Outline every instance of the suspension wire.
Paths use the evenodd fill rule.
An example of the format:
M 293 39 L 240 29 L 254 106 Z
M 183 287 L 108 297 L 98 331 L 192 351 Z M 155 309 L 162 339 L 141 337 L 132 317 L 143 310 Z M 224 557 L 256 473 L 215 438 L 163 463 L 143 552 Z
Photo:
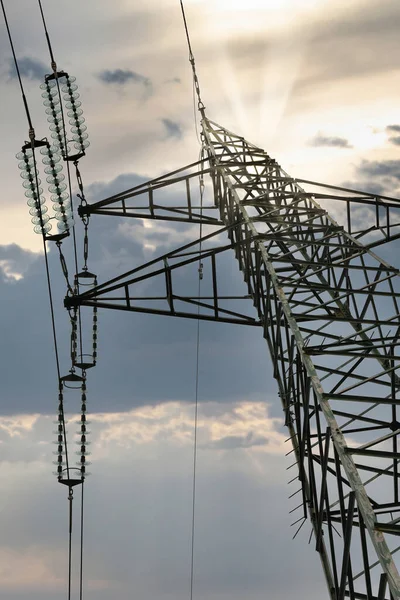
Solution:
M 69 539 L 68 554 L 69 558 L 68 575 L 68 600 L 72 599 L 71 598 L 71 593 L 72 571 L 72 534 L 73 502 L 73 488 L 69 486 L 69 493 L 68 497 L 69 503 Z
M 63 103 L 62 103 L 60 87 L 57 72 L 57 66 L 54 55 L 43 9 L 41 0 L 38 0 L 38 3 L 47 42 L 51 63 L 51 67 L 54 73 L 59 97 L 64 138 L 65 154 L 68 158 L 68 149 L 66 135 L 65 119 Z M 74 250 L 75 272 L 77 275 L 78 271 L 77 243 L 76 238 L 75 223 L 73 219 L 72 228 L 73 246 Z M 69 162 L 70 161 L 66 160 L 67 175 L 71 205 L 71 212 L 74 213 L 71 177 Z M 82 325 L 81 322 L 81 311 L 79 306 L 78 315 L 80 346 L 80 350 L 81 358 L 83 355 Z M 76 292 L 79 294 L 79 282 L 76 276 L 75 281 Z
M 68 292 L 71 294 L 73 293 L 73 290 L 69 280 L 69 275 L 67 266 L 66 261 L 61 248 L 62 244 L 60 240 L 56 241 L 56 246 L 59 252 L 59 256 L 61 267 L 66 283 Z
M 66 429 L 64 409 L 63 396 L 63 383 L 60 377 L 59 380 L 59 396 L 61 412 L 62 423 L 63 433 L 63 442 L 65 450 L 66 465 L 68 478 L 69 480 L 69 466 L 68 451 L 67 440 Z
M 188 26 L 184 7 L 183 0 L 180 0 L 181 9 L 184 25 L 186 36 L 189 53 L 189 61 L 191 65 L 192 69 L 194 85 L 198 101 L 198 109 L 201 114 L 203 119 L 205 119 L 205 107 L 202 101 L 201 96 L 200 87 L 195 64 L 195 59 L 192 50 Z
M 81 488 L 81 510 L 80 533 L 80 578 L 79 582 L 80 588 L 80 594 L 79 598 L 82 600 L 83 596 L 83 546 L 84 524 L 84 481 L 82 481 Z
M 57 339 L 53 298 L 50 273 L 47 248 L 44 232 L 42 231 L 43 246 L 47 284 L 49 298 L 53 341 L 58 382 L 60 397 L 62 423 L 67 475 L 69 480 L 69 466 L 68 451 L 64 410 L 62 395 L 63 383 L 61 377 L 60 364 Z M 29 136 L 32 152 L 35 181 L 38 197 L 40 197 L 40 189 L 38 179 L 38 171 L 35 150 L 35 133 L 32 122 L 26 97 L 24 91 L 22 80 L 16 56 L 3 0 L 0 0 L 9 40 L 12 51 L 14 63 L 17 73 L 20 88 L 29 128 Z M 69 489 L 69 547 L 68 592 L 68 600 L 71 598 L 72 553 L 72 505 L 73 491 L 71 486 Z
M 62 100 L 58 72 L 44 13 L 41 0 L 38 0 L 39 9 L 41 15 L 51 61 L 51 65 L 56 83 L 61 112 L 61 116 L 63 131 L 65 154 L 65 159 L 67 171 L 68 185 L 72 214 L 74 214 L 74 204 L 72 190 L 72 180 L 70 166 L 68 158 L 68 145 L 64 107 Z M 75 270 L 74 284 L 74 290 L 70 285 L 66 263 L 61 250 L 61 242 L 57 243 L 60 255 L 61 266 L 66 280 L 68 292 L 72 294 L 76 293 L 80 293 L 77 244 L 75 222 L 73 219 L 72 226 L 73 249 Z M 84 477 L 81 478 L 81 504 L 80 527 L 80 556 L 79 579 L 79 598 L 82 600 L 83 596 L 83 550 L 84 528 Z M 68 570 L 68 600 L 71 600 L 72 568 L 72 518 L 73 488 L 70 484 L 68 498 L 70 503 L 69 524 Z M 79 335 L 80 363 L 83 364 L 83 343 L 81 309 L 78 306 L 77 316 Z M 64 423 L 64 439 L 68 478 L 70 480 L 69 471 L 66 432 Z M 79 189 L 83 193 L 80 177 L 78 177 L 78 160 L 74 160 L 74 164 L 76 169 Z M 71 373 L 75 370 L 74 357 L 76 363 L 76 350 L 72 357 Z M 83 381 L 85 382 L 86 376 L 85 371 L 82 370 Z
M 200 137 L 199 136 L 197 120 L 196 104 L 195 89 L 195 84 L 193 80 L 193 109 L 194 121 L 196 137 L 198 141 L 199 145 L 201 145 Z
M 196 349 L 195 387 L 194 431 L 193 450 L 193 468 L 192 491 L 192 512 L 191 535 L 191 555 L 190 578 L 190 600 L 193 600 L 194 578 L 194 560 L 195 538 L 196 497 L 197 454 L 198 415 L 199 381 L 199 366 L 200 344 L 200 305 L 199 303 L 197 313 Z M 200 213 L 199 236 L 199 263 L 198 272 L 199 276 L 198 281 L 198 298 L 200 302 L 201 282 L 203 278 L 203 266 L 201 254 L 202 250 L 202 223 L 203 205 L 204 183 L 202 171 L 199 178 L 200 196 Z M 203 148 L 200 152 L 201 161 L 203 157 Z
M 36 188 L 39 193 L 39 185 L 37 171 L 37 164 L 34 150 L 35 134 L 24 89 L 23 84 L 15 51 L 11 33 L 4 4 L 4 0 L 0 0 L 2 10 L 6 27 L 10 45 L 12 51 L 13 59 L 17 74 L 22 97 L 28 123 L 29 127 L 29 135 L 32 151 L 34 166 Z M 43 234 L 43 245 L 45 261 L 47 284 L 49 297 L 51 317 L 52 328 L 54 348 L 58 380 L 61 380 L 60 366 L 57 339 L 52 292 L 51 286 L 51 282 L 46 243 L 45 237 Z
M 38 0 L 39 7 L 45 32 L 47 42 L 50 56 L 51 60 L 51 66 L 53 70 L 54 71 L 58 70 L 57 69 L 52 49 L 51 43 L 46 24 L 46 22 L 42 6 L 41 0 Z
M 16 70 L 23 101 L 25 111 L 29 126 L 29 135 L 30 139 L 34 139 L 35 134 L 26 97 L 24 91 L 20 72 L 17 60 L 10 30 L 3 0 L 0 0 L 5 23 L 10 44 L 12 52 L 14 63 Z
M 197 317 L 196 348 L 195 396 L 194 425 L 193 456 L 192 502 L 191 544 L 190 585 L 190 600 L 193 600 L 194 578 L 194 560 L 195 538 L 196 496 L 197 454 L 198 414 L 199 382 L 200 329 L 200 304 L 198 304 Z M 195 97 L 197 94 L 197 108 L 201 114 L 202 120 L 206 120 L 205 111 L 205 107 L 202 101 L 199 82 L 196 70 L 196 66 L 191 44 L 188 26 L 183 1 L 184 0 L 180 0 L 180 4 L 186 36 L 189 53 L 189 61 L 192 67 L 193 81 L 193 91 L 194 117 L 196 136 L 200 145 L 202 145 L 198 132 L 195 102 Z M 200 214 L 199 237 L 198 298 L 200 303 L 201 283 L 203 276 L 202 249 L 202 225 L 203 205 L 204 183 L 203 173 L 200 172 L 199 182 L 200 190 Z M 203 161 L 203 146 L 200 152 L 200 160 Z

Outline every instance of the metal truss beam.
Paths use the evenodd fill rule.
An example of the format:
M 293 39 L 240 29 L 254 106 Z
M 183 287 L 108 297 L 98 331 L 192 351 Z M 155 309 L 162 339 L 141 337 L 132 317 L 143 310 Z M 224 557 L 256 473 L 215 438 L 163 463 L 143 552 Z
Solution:
M 219 245 L 217 238 L 228 231 L 229 227 L 222 227 L 215 232 L 196 240 L 102 284 L 92 288 L 78 296 L 68 296 L 65 300 L 66 307 L 83 306 L 95 306 L 101 308 L 188 318 L 254 326 L 261 326 L 261 321 L 251 314 L 248 303 L 251 296 L 247 294 L 223 295 L 220 291 L 222 287 L 219 276 L 218 262 L 222 255 L 233 248 L 233 243 Z M 174 283 L 175 273 L 181 280 L 183 271 L 189 272 L 194 267 L 196 271 L 205 269 L 209 274 L 209 295 L 196 296 L 179 293 Z M 149 282 L 156 291 L 152 294 L 146 288 L 146 293 L 135 293 L 136 289 L 144 287 Z M 242 300 L 243 311 L 232 307 Z
M 223 225 L 218 213 L 218 207 L 211 196 L 203 205 L 193 200 L 198 196 L 197 190 L 199 178 L 211 175 L 212 169 L 209 156 L 206 158 L 164 175 L 94 203 L 81 206 L 78 213 L 82 216 L 101 215 L 159 220 L 190 223 L 201 223 L 211 225 Z M 346 224 L 346 230 L 358 239 L 366 238 L 366 245 L 370 248 L 400 237 L 400 200 L 391 197 L 377 195 L 362 191 L 305 180 L 291 178 L 286 174 L 269 172 L 268 177 L 269 181 L 280 200 L 290 204 L 299 203 L 298 211 L 302 211 L 302 201 L 309 199 L 328 201 Z M 251 161 L 230 159 L 230 166 L 238 172 L 249 167 L 254 168 L 262 166 L 267 155 L 262 152 Z M 262 189 L 258 197 L 250 196 L 243 200 L 244 206 L 254 207 L 258 210 L 270 205 Z M 325 211 L 316 204 L 314 207 L 308 206 L 305 213 L 310 218 L 308 227 L 313 228 L 312 216 L 317 217 Z M 269 216 L 269 222 L 273 224 L 277 215 L 271 210 Z M 309 191 L 305 192 L 297 186 L 302 183 L 307 184 Z M 369 215 L 368 227 L 363 224 L 366 209 Z M 259 175 L 258 182 L 267 176 Z M 253 181 L 246 185 L 251 187 Z
M 218 214 L 218 207 L 212 202 L 204 202 L 200 205 L 200 201 L 193 203 L 193 199 L 198 196 L 199 179 L 210 174 L 210 168 L 207 161 L 198 161 L 168 174 L 138 185 L 121 193 L 117 194 L 95 203 L 82 205 L 78 210 L 81 217 L 89 216 L 94 214 L 121 217 L 138 218 L 197 224 L 201 223 L 207 225 L 223 225 Z
M 396 199 L 289 177 L 267 153 L 206 118 L 203 122 L 206 159 L 83 209 L 83 213 L 160 218 L 206 223 L 202 216 L 218 211 L 211 224 L 220 226 L 216 231 L 101 285 L 86 293 L 66 299 L 67 306 L 94 305 L 117 309 L 197 318 L 198 306 L 204 319 L 260 326 L 269 349 L 292 446 L 294 461 L 301 487 L 301 502 L 292 512 L 300 511 L 299 528 L 309 519 L 332 600 L 400 598 L 400 577 L 394 561 L 400 528 L 399 472 L 400 450 L 397 443 L 400 431 L 399 402 L 400 271 L 377 256 L 371 248 L 399 237 L 400 203 Z M 247 293 L 225 293 L 224 256 L 233 251 L 243 275 Z M 211 180 L 212 190 L 203 213 L 201 205 L 193 203 L 193 187 L 199 172 Z M 204 296 L 188 295 L 179 286 L 200 268 L 206 281 Z M 334 220 L 317 201 L 328 205 L 338 220 Z M 240 299 L 240 310 L 232 307 Z

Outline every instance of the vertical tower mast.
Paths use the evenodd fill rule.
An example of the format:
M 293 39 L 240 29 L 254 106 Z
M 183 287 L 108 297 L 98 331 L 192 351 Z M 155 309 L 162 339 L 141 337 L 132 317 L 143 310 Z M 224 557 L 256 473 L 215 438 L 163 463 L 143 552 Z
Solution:
M 301 486 L 298 522 L 310 518 L 315 546 L 320 555 L 331 599 L 380 599 L 400 596 L 400 579 L 393 557 L 397 549 L 394 536 L 400 535 L 397 514 L 400 510 L 397 437 L 400 432 L 398 416 L 398 374 L 400 315 L 400 283 L 399 270 L 378 257 L 371 248 L 397 236 L 399 201 L 362 192 L 307 182 L 314 192 L 307 192 L 264 151 L 204 117 L 202 123 L 206 160 L 82 208 L 83 213 L 171 220 L 219 225 L 217 231 L 202 238 L 201 258 L 205 274 L 212 282 L 202 297 L 189 297 L 175 291 L 185 269 L 198 267 L 198 239 L 100 285 L 86 293 L 66 299 L 67 306 L 84 305 L 197 319 L 196 306 L 202 307 L 200 318 L 262 327 L 268 345 Z M 257 317 L 232 310 L 219 277 L 219 255 L 233 249 L 248 289 L 242 298 L 251 297 Z M 198 175 L 197 167 L 203 175 L 211 178 L 214 208 L 220 219 L 210 217 L 211 205 L 199 216 L 194 205 L 193 182 Z M 327 198 L 346 207 L 347 230 L 330 217 L 316 200 Z M 166 287 L 152 301 L 150 295 L 138 297 L 136 288 L 154 279 Z M 176 207 L 162 199 L 166 192 L 180 189 L 186 188 L 186 198 Z M 212 243 L 223 231 L 228 233 L 229 244 Z M 367 211 L 366 223 L 360 222 L 357 210 L 362 205 Z

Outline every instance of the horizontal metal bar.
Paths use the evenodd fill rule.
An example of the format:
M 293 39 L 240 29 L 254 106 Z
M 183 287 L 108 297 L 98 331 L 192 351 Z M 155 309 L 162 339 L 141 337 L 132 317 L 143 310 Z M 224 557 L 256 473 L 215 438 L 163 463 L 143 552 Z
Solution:
M 193 313 L 188 313 L 180 311 L 171 312 L 171 311 L 123 305 L 114 304 L 100 300 L 93 300 L 84 298 L 81 296 L 74 296 L 65 298 L 64 303 L 67 308 L 72 308 L 76 306 L 89 306 L 101 308 L 146 314 L 150 314 L 173 317 L 204 320 L 241 325 L 254 326 L 258 327 L 262 326 L 262 322 L 249 318 L 238 319 L 240 318 L 231 318 L 219 316 L 216 319 L 215 315 L 209 315 Z
M 380 451 L 376 450 L 362 449 L 346 447 L 346 452 L 349 454 L 355 454 L 363 456 L 381 458 L 400 459 L 400 452 Z
M 175 222 L 195 224 L 204 224 L 218 226 L 222 226 L 223 224 L 220 220 L 210 217 L 205 216 L 199 217 L 186 215 L 179 216 L 171 216 L 156 214 L 149 214 L 134 212 L 130 212 L 121 208 L 122 209 L 98 209 L 91 211 L 90 215 L 97 214 L 97 215 L 110 216 L 146 219 L 161 221 Z M 161 210 L 169 210 L 164 208 Z
M 336 400 L 354 402 L 360 402 L 373 403 L 377 405 L 400 405 L 400 399 L 381 398 L 374 396 L 357 395 L 337 394 L 324 393 L 324 398 L 331 400 Z
M 395 525 L 388 523 L 384 523 L 376 522 L 375 524 L 375 528 L 379 531 L 395 535 L 400 535 L 400 527 L 399 525 Z

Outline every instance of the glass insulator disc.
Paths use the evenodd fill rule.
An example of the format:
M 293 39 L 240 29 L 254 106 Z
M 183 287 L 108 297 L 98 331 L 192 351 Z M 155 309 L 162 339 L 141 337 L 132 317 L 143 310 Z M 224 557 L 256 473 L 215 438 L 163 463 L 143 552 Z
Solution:
M 65 191 L 67 187 L 66 184 L 62 183 L 61 182 L 59 186 L 54 185 L 50 185 L 49 188 L 50 193 L 57 193 L 58 191 L 61 192 Z
M 63 192 L 59 194 L 52 194 L 50 198 L 52 202 L 56 202 L 63 201 L 63 202 L 69 199 L 69 195 L 67 192 Z
M 34 228 L 34 232 L 38 234 L 42 234 L 42 232 L 46 233 L 50 231 L 52 227 L 51 223 L 45 223 L 42 231 L 42 227 L 40 225 L 36 225 Z
M 53 174 L 55 175 L 61 171 L 63 167 L 62 166 L 61 164 L 56 164 L 53 166 L 47 166 L 45 169 L 45 173 L 48 174 Z

